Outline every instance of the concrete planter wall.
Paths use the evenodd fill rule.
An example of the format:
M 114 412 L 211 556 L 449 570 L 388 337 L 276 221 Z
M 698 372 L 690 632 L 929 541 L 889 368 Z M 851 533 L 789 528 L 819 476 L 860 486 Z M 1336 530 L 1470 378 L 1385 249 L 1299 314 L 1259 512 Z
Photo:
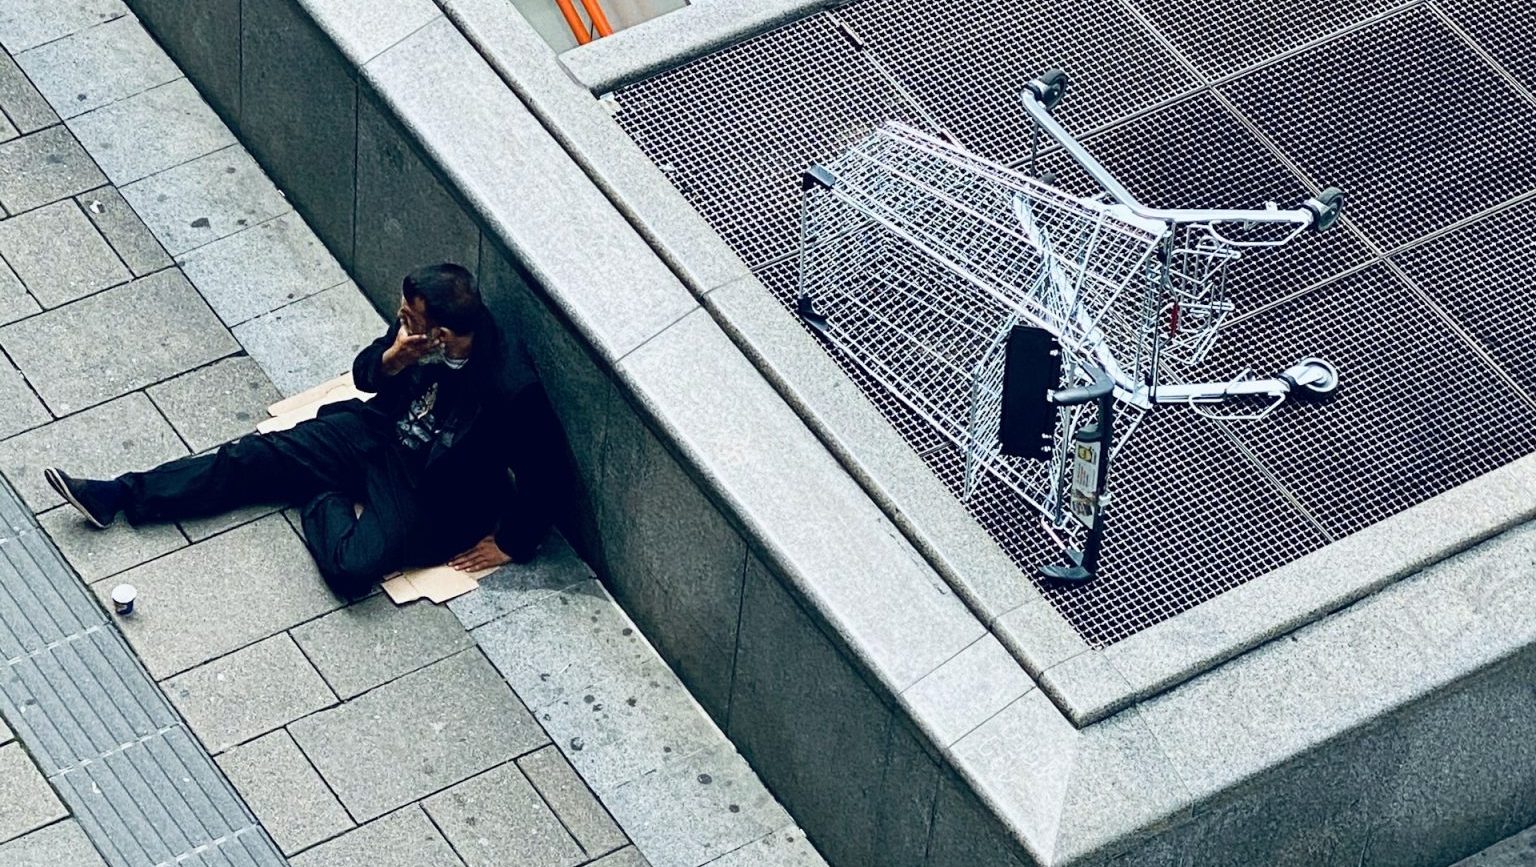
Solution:
M 1158 664 L 1152 647 L 1139 693 L 1036 599 L 1009 585 L 969 593 L 946 578 L 951 571 L 982 570 L 995 548 L 924 543 L 906 522 L 944 522 L 956 513 L 919 480 L 878 504 L 828 445 L 857 443 L 862 462 L 887 478 L 910 465 L 846 431 L 867 422 L 835 387 L 797 384 L 784 357 L 806 351 L 745 268 L 616 131 L 600 106 L 501 0 L 397 0 L 384 11 L 341 0 L 128 0 L 387 316 L 396 302 L 400 274 L 420 262 L 448 259 L 474 265 L 500 322 L 525 338 L 566 430 L 587 505 L 575 540 L 631 614 L 833 865 L 1207 864 L 1442 864 L 1536 820 L 1535 625 L 1514 614 L 1536 605 L 1536 534 L 1512 527 L 1536 499 L 1536 461 L 1505 468 L 1488 489 L 1503 498 L 1461 546 L 1483 543 L 1457 558 L 1418 555 L 1388 576 L 1399 583 L 1325 618 L 1350 599 L 1329 596 L 1240 658 L 1214 651 L 1199 670 Z M 1171 658 L 1222 626 L 1206 623 L 1189 638 L 1164 630 Z

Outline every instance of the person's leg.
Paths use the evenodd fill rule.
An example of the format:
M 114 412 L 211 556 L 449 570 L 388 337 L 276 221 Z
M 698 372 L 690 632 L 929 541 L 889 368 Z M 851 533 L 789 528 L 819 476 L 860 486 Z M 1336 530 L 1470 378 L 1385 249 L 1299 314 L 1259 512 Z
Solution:
M 363 473 L 363 489 L 358 497 L 327 490 L 314 497 L 300 512 L 306 544 L 324 578 L 338 594 L 348 597 L 360 596 L 390 572 L 426 564 L 422 560 L 425 517 L 415 473 L 392 448 L 378 451 Z M 361 515 L 356 512 L 353 503 L 361 501 Z
M 305 422 L 287 431 L 249 435 L 219 447 L 215 452 L 175 460 L 148 471 L 127 473 L 119 477 L 126 495 L 122 507 L 131 524 L 178 520 L 217 514 L 246 505 L 262 503 L 302 503 L 323 490 L 358 491 L 372 438 L 360 419 L 340 414 Z

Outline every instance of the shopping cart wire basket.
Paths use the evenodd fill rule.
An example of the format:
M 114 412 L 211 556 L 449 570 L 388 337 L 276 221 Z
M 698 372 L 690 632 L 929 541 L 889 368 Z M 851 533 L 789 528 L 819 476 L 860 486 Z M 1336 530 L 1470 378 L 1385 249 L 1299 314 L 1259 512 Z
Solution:
M 836 159 L 805 171 L 800 218 L 798 312 L 832 347 L 960 450 L 966 460 L 962 496 L 969 499 L 986 473 L 1038 511 L 1067 548 L 1062 562 L 1041 567 L 1044 578 L 1079 583 L 1095 576 L 1102 544 L 1110 462 L 1145 413 L 1172 403 L 1225 419 L 1261 419 L 1290 397 L 1326 397 L 1338 387 L 1338 371 L 1322 358 L 1305 357 L 1278 375 L 1259 379 L 1248 370 L 1222 382 L 1190 381 L 1188 371 L 1206 359 L 1236 305 L 1228 295 L 1227 272 L 1248 250 L 1281 246 L 1334 225 L 1343 210 L 1343 193 L 1332 187 L 1292 208 L 1170 209 L 1145 207 L 1053 118 L 1051 111 L 1067 93 L 1068 78 L 1055 70 L 1031 82 L 1021 98 L 1034 124 L 1029 171 L 995 164 L 948 140 L 894 121 L 885 123 Z M 1048 137 L 1103 189 L 1097 196 L 1077 196 L 1035 171 L 1042 137 Z

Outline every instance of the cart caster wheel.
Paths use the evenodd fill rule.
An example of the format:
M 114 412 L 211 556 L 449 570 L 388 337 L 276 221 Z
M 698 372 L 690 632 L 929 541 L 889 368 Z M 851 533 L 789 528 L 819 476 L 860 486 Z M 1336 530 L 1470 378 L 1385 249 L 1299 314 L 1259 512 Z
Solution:
M 1053 564 L 1040 567 L 1039 574 L 1043 581 L 1049 586 L 1063 587 L 1082 586 L 1092 581 L 1096 576 L 1096 572 L 1089 570 L 1082 565 L 1084 557 L 1082 551 L 1075 549 L 1070 549 L 1064 552 L 1068 562 L 1063 564 Z
M 1337 187 L 1329 187 L 1321 192 L 1318 196 L 1305 202 L 1303 206 L 1312 212 L 1314 216 L 1311 228 L 1314 233 L 1321 233 L 1331 228 L 1341 215 L 1344 205 L 1345 193 Z
M 1293 394 L 1299 397 L 1308 397 L 1319 399 L 1331 395 L 1339 386 L 1339 378 L 1337 370 L 1329 361 L 1315 357 L 1302 358 L 1279 377 L 1289 383 Z
M 1049 70 L 1038 77 L 1027 85 L 1046 108 L 1053 109 L 1067 94 L 1069 87 L 1069 79 L 1063 70 Z

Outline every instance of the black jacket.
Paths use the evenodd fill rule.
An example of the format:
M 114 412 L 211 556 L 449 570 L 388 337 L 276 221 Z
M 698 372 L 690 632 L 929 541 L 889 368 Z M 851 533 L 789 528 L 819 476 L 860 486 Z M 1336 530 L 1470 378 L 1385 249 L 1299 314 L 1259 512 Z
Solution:
M 421 474 L 426 495 L 442 497 L 474 532 L 483 535 L 494 524 L 497 545 L 517 562 L 530 560 L 550 526 L 550 503 L 559 498 L 558 454 L 563 454 L 562 437 L 545 397 L 519 347 L 509 350 L 497 327 L 490 320 L 478 330 L 468 363 L 442 385 L 437 404 L 446 409 L 443 434 L 431 445 Z M 399 322 L 358 354 L 352 368 L 356 388 L 376 395 L 366 403 L 348 402 L 349 411 L 369 413 L 392 426 L 429 385 L 433 372 L 415 364 L 390 377 L 382 369 L 382 355 L 393 343 L 400 326 Z

